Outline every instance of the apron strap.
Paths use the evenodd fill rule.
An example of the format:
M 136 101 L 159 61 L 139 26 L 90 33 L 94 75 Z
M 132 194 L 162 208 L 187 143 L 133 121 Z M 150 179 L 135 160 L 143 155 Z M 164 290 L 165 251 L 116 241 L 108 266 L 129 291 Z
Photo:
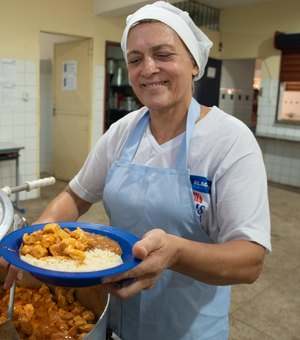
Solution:
M 141 140 L 144 133 L 149 123 L 149 111 L 147 110 L 142 116 L 139 120 L 136 125 L 132 130 L 128 137 L 121 155 L 120 160 L 121 161 L 133 162 L 132 161 L 137 151 Z
M 201 108 L 198 102 L 193 98 L 192 99 L 191 104 L 190 104 L 187 116 L 186 126 L 185 137 L 184 137 L 175 161 L 175 168 L 178 169 L 187 169 L 187 161 L 189 145 L 190 141 L 194 128 L 196 122 L 199 117 Z

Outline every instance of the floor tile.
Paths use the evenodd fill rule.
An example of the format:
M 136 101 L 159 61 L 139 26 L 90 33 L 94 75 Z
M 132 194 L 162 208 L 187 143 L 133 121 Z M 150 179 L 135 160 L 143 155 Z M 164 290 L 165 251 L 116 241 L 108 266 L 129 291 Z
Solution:
M 230 318 L 230 326 L 229 339 L 232 340 L 275 340 L 275 338 L 273 338 L 257 329 L 254 327 L 236 319 L 232 316 Z

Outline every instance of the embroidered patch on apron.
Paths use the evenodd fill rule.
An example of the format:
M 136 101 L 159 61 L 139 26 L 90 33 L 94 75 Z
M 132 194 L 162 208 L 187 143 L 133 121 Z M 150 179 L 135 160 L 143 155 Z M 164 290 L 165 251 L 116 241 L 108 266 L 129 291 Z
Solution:
M 195 206 L 197 214 L 199 217 L 201 222 L 201 217 L 207 206 L 209 199 L 210 201 L 211 188 L 211 184 L 212 182 L 205 177 L 201 176 L 197 176 L 191 175 L 190 178 L 191 183 L 193 192 Z

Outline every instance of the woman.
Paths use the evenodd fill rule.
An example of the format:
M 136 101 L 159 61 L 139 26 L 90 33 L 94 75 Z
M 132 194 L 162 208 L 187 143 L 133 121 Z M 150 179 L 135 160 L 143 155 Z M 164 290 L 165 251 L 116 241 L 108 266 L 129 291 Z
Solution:
M 266 177 L 261 153 L 251 131 L 241 122 L 215 107 L 210 108 L 200 105 L 192 98 L 193 80 L 199 79 L 204 71 L 211 42 L 195 25 L 188 14 L 165 2 L 161 1 L 143 7 L 128 18 L 121 45 L 128 65 L 129 80 L 138 98 L 145 106 L 114 123 L 93 149 L 81 170 L 65 190 L 48 207 L 37 222 L 62 221 L 74 221 L 94 203 L 102 199 L 112 225 L 133 233 L 142 239 L 133 248 L 134 255 L 143 260 L 137 267 L 121 275 L 103 279 L 103 288 L 112 295 L 110 326 L 115 333 L 125 340 L 140 339 L 227 339 L 231 284 L 255 282 L 262 270 L 265 253 L 271 250 L 268 200 Z M 129 286 L 118 284 L 122 279 L 131 279 Z

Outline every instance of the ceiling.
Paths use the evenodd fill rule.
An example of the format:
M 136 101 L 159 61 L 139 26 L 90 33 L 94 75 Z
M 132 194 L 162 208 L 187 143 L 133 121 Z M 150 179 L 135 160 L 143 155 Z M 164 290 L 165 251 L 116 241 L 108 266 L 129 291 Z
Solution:
M 233 7 L 237 7 L 244 6 L 252 4 L 257 3 L 271 2 L 273 0 L 195 0 L 195 1 L 208 6 L 220 9 Z
M 94 0 L 95 8 L 95 15 L 110 15 L 114 16 L 123 15 L 127 15 L 134 12 L 134 11 L 148 3 L 152 3 L 156 1 L 154 0 L 100 0 Z M 201 4 L 207 5 L 219 9 L 237 7 L 249 5 L 256 3 L 265 3 L 274 1 L 272 0 L 194 0 Z M 175 4 L 177 2 L 186 1 L 188 0 L 167 0 L 171 3 Z

